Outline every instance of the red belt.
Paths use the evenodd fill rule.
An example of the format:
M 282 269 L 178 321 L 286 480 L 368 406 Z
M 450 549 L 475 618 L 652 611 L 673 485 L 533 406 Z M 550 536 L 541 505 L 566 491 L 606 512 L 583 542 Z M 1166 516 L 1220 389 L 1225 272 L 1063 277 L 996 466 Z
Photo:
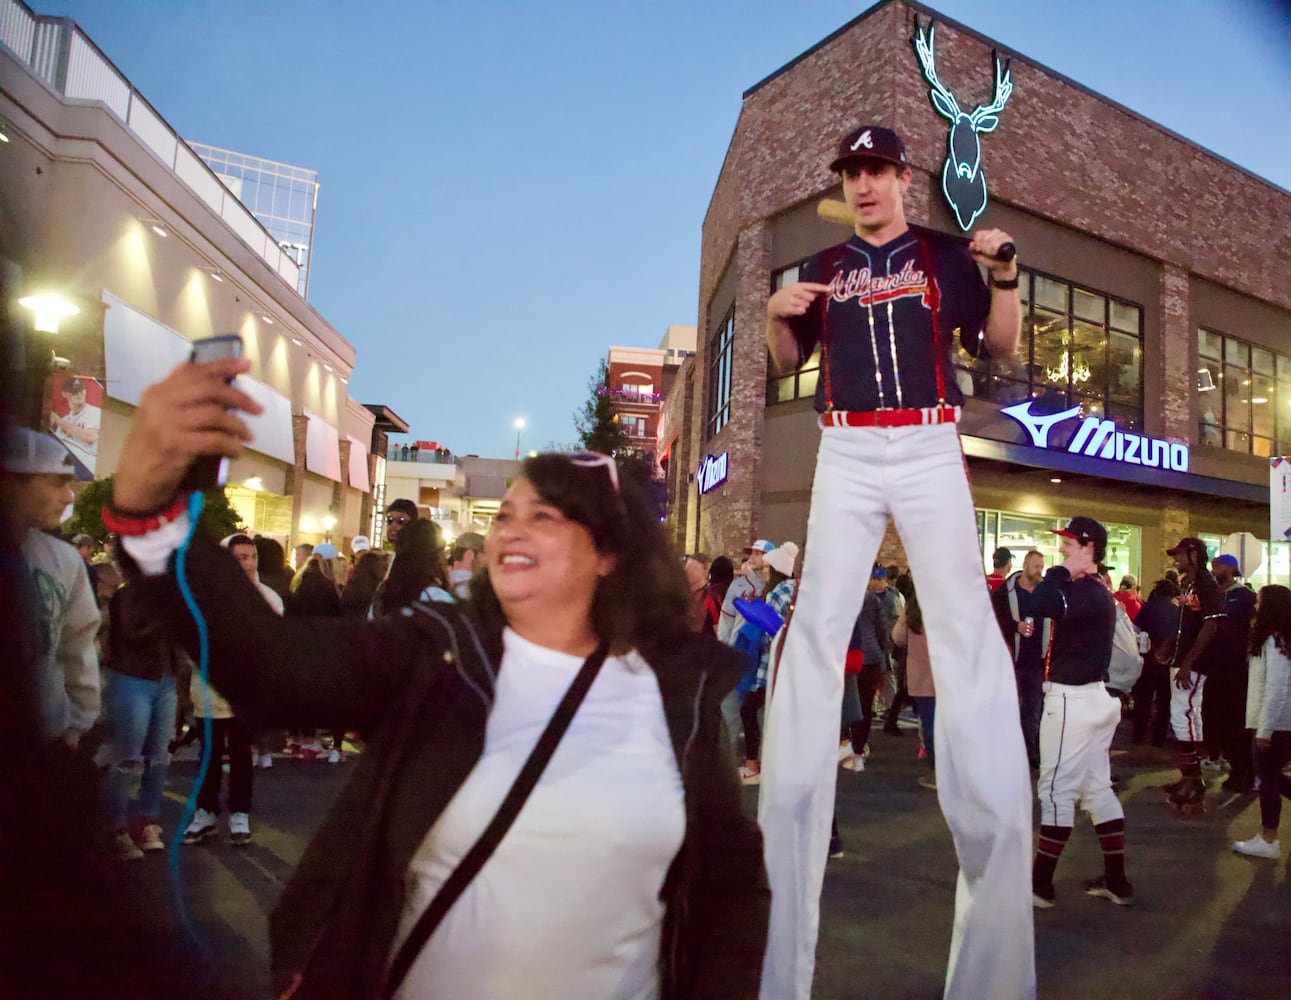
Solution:
M 871 411 L 852 411 L 830 410 L 819 415 L 819 426 L 824 427 L 882 427 L 886 428 L 919 425 L 931 425 L 958 422 L 961 409 L 952 405 L 926 408 L 886 409 Z

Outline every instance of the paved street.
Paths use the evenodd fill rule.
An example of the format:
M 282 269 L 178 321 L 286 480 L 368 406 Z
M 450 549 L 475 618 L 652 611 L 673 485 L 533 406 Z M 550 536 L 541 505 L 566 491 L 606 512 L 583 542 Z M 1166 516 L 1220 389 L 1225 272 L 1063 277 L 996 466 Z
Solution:
M 1173 774 L 1168 757 L 1159 749 L 1116 752 L 1113 770 L 1124 779 L 1129 873 L 1136 886 L 1137 906 L 1127 910 L 1082 894 L 1082 880 L 1100 871 L 1097 841 L 1082 818 L 1057 870 L 1058 907 L 1036 915 L 1036 949 L 1042 998 L 1128 997 L 1213 998 L 1282 997 L 1291 978 L 1291 893 L 1285 862 L 1258 862 L 1231 854 L 1228 843 L 1259 828 L 1256 798 L 1211 792 L 1207 816 L 1181 819 L 1168 808 L 1158 787 Z M 901 738 L 876 732 L 866 773 L 840 772 L 838 809 L 846 855 L 828 864 L 815 995 L 822 999 L 938 996 L 951 926 L 955 868 L 950 839 L 932 793 L 918 786 L 917 735 L 908 729 Z M 253 846 L 235 850 L 223 841 L 181 851 L 182 887 L 200 933 L 217 960 L 226 995 L 268 996 L 266 914 L 349 768 L 283 760 L 270 772 L 257 772 Z M 133 867 L 154 885 L 159 907 L 169 906 L 165 858 L 151 856 Z M 173 772 L 167 831 L 172 828 L 196 767 L 180 762 Z M 752 810 L 756 789 L 745 790 Z

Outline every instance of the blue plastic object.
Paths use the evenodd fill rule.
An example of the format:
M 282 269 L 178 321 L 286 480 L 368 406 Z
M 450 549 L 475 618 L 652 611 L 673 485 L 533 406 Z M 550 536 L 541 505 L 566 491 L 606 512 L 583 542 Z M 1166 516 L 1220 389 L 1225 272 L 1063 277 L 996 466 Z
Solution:
M 783 625 L 783 620 L 770 605 L 762 601 L 752 601 L 742 598 L 737 598 L 734 602 L 734 606 L 737 612 L 743 616 L 747 622 L 752 624 L 769 636 L 775 635 Z

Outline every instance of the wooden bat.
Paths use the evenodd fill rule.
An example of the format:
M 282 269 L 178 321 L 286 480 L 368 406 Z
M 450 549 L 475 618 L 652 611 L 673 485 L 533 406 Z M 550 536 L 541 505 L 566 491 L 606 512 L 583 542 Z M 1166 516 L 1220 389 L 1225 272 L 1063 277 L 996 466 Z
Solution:
M 855 226 L 855 214 L 845 202 L 827 198 L 818 202 L 816 210 L 819 218 L 826 221 L 838 224 L 846 225 L 849 229 Z
M 820 200 L 817 204 L 817 216 L 823 220 L 846 226 L 850 229 L 855 227 L 855 215 L 849 206 L 844 202 L 827 198 Z M 1011 243 L 1003 243 L 996 254 L 996 260 L 1007 262 L 1016 256 L 1016 246 Z M 968 238 L 957 236 L 953 237 L 966 244 L 969 242 Z

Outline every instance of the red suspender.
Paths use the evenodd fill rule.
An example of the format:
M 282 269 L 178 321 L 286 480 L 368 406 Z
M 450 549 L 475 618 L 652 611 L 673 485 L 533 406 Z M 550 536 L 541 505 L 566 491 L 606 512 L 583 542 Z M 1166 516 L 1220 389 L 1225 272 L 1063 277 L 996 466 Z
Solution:
M 940 323 L 940 294 L 933 266 L 933 259 L 928 239 L 924 234 L 918 232 L 917 237 L 921 260 L 928 285 L 928 295 L 932 317 L 933 361 L 938 399 L 939 404 L 945 404 L 945 378 L 943 369 L 946 359 L 943 350 Z

